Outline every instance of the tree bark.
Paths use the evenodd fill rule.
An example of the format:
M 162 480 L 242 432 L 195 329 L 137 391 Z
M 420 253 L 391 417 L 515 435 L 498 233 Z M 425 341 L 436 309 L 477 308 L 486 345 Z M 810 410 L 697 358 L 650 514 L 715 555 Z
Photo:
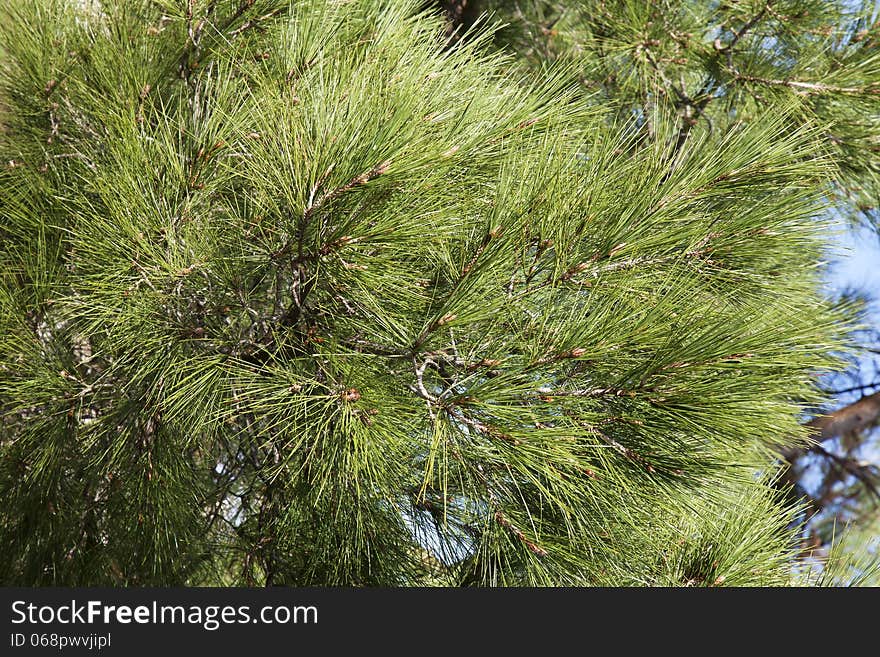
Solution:
M 813 438 L 820 444 L 837 437 L 873 426 L 880 418 L 880 392 L 876 392 L 833 412 L 815 417 L 804 425 L 813 429 Z M 811 451 L 811 446 L 804 447 L 790 447 L 781 451 L 781 455 L 789 462 Z
M 449 23 L 450 34 L 454 33 L 456 29 L 466 30 L 472 26 L 480 14 L 479 0 L 439 0 L 439 5 L 443 10 Z

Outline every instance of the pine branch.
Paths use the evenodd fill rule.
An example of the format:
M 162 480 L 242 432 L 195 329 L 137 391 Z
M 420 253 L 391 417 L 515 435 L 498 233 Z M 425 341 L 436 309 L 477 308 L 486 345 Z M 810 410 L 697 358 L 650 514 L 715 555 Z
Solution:
M 757 83 L 768 86 L 782 86 L 798 90 L 803 90 L 803 93 L 831 93 L 861 95 L 873 94 L 880 95 L 880 82 L 870 83 L 866 85 L 857 87 L 851 86 L 847 87 L 815 82 L 809 82 L 790 79 L 784 79 L 766 78 L 744 74 L 733 69 L 734 80 Z
M 835 438 L 856 432 L 862 431 L 876 424 L 880 415 L 880 391 L 866 396 L 853 403 L 827 414 L 819 415 L 806 423 L 816 444 L 820 445 Z M 808 447 L 788 447 L 779 452 L 787 461 L 792 462 L 812 449 Z
M 761 9 L 748 19 L 738 31 L 729 28 L 734 36 L 726 45 L 722 45 L 720 38 L 716 39 L 713 45 L 718 52 L 726 55 L 729 68 L 733 68 L 732 59 L 733 50 L 740 40 L 750 32 L 764 17 L 768 12 L 772 13 L 772 1 L 768 0 Z

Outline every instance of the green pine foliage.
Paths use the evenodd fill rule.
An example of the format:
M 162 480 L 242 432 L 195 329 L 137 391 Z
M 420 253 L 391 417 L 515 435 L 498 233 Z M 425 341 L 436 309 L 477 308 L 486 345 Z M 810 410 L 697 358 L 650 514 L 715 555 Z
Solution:
M 545 68 L 538 83 L 484 31 L 450 46 L 441 20 L 416 2 L 305 0 L 12 0 L 0 9 L 0 162 L 0 554 L 0 582 L 29 585 L 781 585 L 795 582 L 795 513 L 774 487 L 773 448 L 804 439 L 798 412 L 817 398 L 812 381 L 839 345 L 841 317 L 824 306 L 817 292 L 823 209 L 837 169 L 820 121 L 805 120 L 803 102 L 785 98 L 748 121 L 729 120 L 690 135 L 688 149 L 677 146 L 678 122 L 658 111 L 647 143 L 641 121 L 580 92 L 574 63 Z
M 794 124 L 809 123 L 823 126 L 822 138 L 835 163 L 836 174 L 832 190 L 836 201 L 857 221 L 877 222 L 876 208 L 880 197 L 880 7 L 875 0 L 518 0 L 470 0 L 506 23 L 497 40 L 519 52 L 521 66 L 538 70 L 550 61 L 572 61 L 579 86 L 588 94 L 623 115 L 637 115 L 643 139 L 653 140 L 655 116 L 674 117 L 680 127 L 676 139 L 681 148 L 690 133 L 721 131 L 730 120 L 751 121 L 788 104 L 798 108 L 790 114 Z

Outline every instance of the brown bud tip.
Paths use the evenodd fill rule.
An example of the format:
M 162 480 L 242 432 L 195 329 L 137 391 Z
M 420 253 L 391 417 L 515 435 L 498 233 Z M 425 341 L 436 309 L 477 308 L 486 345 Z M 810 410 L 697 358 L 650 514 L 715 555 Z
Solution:
M 448 313 L 443 316 L 437 321 L 437 326 L 442 326 L 449 323 L 453 321 L 457 318 L 457 315 L 452 313 Z
M 343 397 L 344 401 L 353 402 L 359 400 L 361 396 L 360 392 L 355 388 L 350 388 L 343 393 Z
M 584 348 L 576 348 L 571 350 L 570 355 L 571 357 L 576 358 L 582 356 L 588 351 Z
M 526 547 L 533 553 L 539 556 L 543 557 L 547 556 L 547 552 L 542 548 L 533 542 L 525 540 Z

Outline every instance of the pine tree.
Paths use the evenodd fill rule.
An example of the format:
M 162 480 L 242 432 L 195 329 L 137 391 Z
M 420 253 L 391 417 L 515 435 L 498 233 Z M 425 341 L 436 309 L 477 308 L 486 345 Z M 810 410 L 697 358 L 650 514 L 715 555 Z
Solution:
M 0 155 L 0 323 L 0 582 L 33 585 L 261 584 L 310 585 L 767 585 L 796 583 L 797 511 L 774 487 L 776 449 L 804 441 L 799 412 L 818 400 L 814 377 L 835 364 L 843 317 L 817 293 L 823 212 L 837 170 L 820 121 L 806 119 L 801 100 L 780 95 L 770 112 L 715 121 L 712 130 L 692 130 L 682 148 L 679 117 L 656 110 L 645 140 L 645 114 L 622 112 L 620 103 L 584 95 L 576 83 L 584 63 L 561 61 L 535 74 L 495 44 L 504 34 L 483 28 L 451 40 L 441 15 L 408 0 L 103 0 L 14 0 L 0 9 Z
M 880 35 L 880 8 L 874 0 L 860 2 L 816 0 L 742 0 L 730 2 L 696 2 L 688 0 L 581 0 L 574 2 L 531 0 L 514 4 L 489 0 L 468 0 L 467 7 L 494 11 L 508 24 L 498 35 L 497 44 L 511 46 L 520 54 L 520 64 L 538 70 L 549 61 L 573 61 L 582 91 L 621 115 L 635 116 L 643 142 L 667 138 L 652 127 L 659 119 L 677 122 L 676 149 L 689 149 L 705 142 L 692 140 L 692 135 L 725 131 L 732 121 L 749 121 L 794 102 L 798 109 L 790 115 L 794 126 L 805 123 L 822 126 L 823 147 L 834 161 L 835 175 L 826 189 L 827 213 L 856 226 L 880 227 L 880 140 L 880 59 L 877 46 Z M 793 495 L 807 497 L 805 541 L 828 545 L 843 524 L 869 522 L 876 513 L 877 471 L 872 440 L 849 432 L 843 441 L 823 429 L 812 434 L 818 445 L 784 448 L 779 454 L 789 468 L 779 484 L 794 484 Z M 863 334 L 853 334 L 850 371 L 870 370 L 865 358 L 874 348 Z M 810 410 L 814 430 L 828 422 L 823 413 L 858 400 L 845 398 Z M 877 415 L 855 404 L 838 411 L 856 418 L 862 427 L 876 424 Z M 873 381 L 869 372 L 844 385 L 824 384 L 830 392 Z

